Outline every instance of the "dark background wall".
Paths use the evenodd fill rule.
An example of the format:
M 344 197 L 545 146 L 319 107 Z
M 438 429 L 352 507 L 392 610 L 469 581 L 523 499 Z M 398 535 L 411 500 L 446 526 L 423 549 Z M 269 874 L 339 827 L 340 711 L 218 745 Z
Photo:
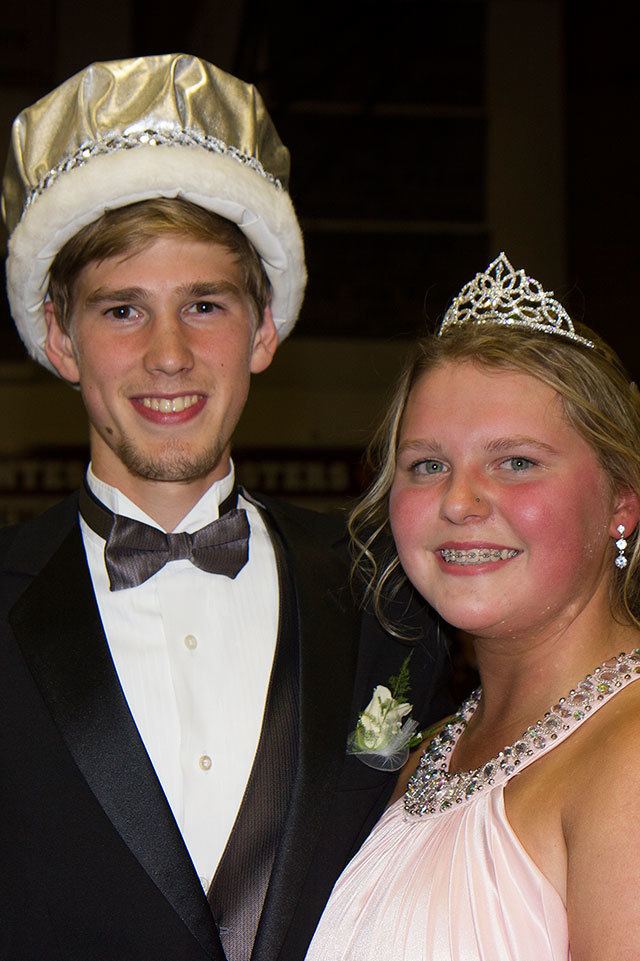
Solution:
M 293 156 L 292 191 L 305 231 L 311 283 L 298 329 L 270 371 L 256 381 L 252 403 L 238 433 L 239 456 L 253 483 L 318 503 L 344 500 L 360 486 L 359 456 L 412 337 L 437 321 L 452 294 L 501 249 L 557 293 L 574 318 L 586 320 L 615 345 L 635 377 L 640 371 L 634 297 L 638 286 L 637 201 L 633 148 L 638 85 L 633 31 L 625 28 L 622 5 L 590 5 L 571 0 L 354 0 L 309 5 L 195 0 L 182 6 L 162 0 L 114 0 L 108 5 L 83 6 L 69 0 L 39 0 L 35 7 L 6 9 L 0 29 L 0 152 L 4 152 L 11 119 L 19 109 L 92 60 L 180 50 L 196 53 L 258 85 Z M 84 423 L 77 396 L 24 360 L 5 305 L 0 305 L 0 403 L 12 412 L 0 441 L 0 494 L 8 517 L 28 512 L 75 481 L 83 460 Z

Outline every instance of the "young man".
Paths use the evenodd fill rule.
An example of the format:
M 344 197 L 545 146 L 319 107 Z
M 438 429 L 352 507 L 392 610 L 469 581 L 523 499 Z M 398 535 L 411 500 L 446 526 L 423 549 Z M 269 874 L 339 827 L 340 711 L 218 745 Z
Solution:
M 334 520 L 250 494 L 236 487 L 229 446 L 254 374 L 265 369 L 295 322 L 305 283 L 302 240 L 285 184 L 289 159 L 255 90 L 196 58 L 178 55 L 92 65 L 17 118 L 4 185 L 4 211 L 11 236 L 7 275 L 12 312 L 29 353 L 82 392 L 89 421 L 91 461 L 83 491 L 38 519 L 0 534 L 0 852 L 0 957 L 5 961 L 224 961 L 296 961 L 302 959 L 333 881 L 379 815 L 395 779 L 345 754 L 347 738 L 375 686 L 397 673 L 409 649 L 355 607 L 348 589 L 348 552 Z M 427 624 L 412 659 L 414 717 L 426 721 L 439 712 L 434 701 L 445 657 Z

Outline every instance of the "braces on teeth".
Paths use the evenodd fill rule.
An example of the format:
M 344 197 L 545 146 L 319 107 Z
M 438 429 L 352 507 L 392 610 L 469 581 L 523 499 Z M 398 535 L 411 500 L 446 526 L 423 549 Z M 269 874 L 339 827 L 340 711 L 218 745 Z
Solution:
M 439 552 L 446 563 L 471 564 L 504 560 L 517 556 L 518 551 L 511 549 L 497 549 L 482 548 L 478 549 L 465 550 L 449 549 L 443 549 Z

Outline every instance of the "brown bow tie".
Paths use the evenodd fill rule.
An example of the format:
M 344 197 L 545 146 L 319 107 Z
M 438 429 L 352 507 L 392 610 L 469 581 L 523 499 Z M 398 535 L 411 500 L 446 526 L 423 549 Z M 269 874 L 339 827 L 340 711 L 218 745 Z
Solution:
M 112 592 L 136 586 L 146 581 L 171 561 L 189 559 L 197 568 L 234 579 L 248 560 L 250 531 L 245 509 L 237 509 L 237 489 L 219 506 L 220 517 L 194 533 L 167 533 L 138 521 L 110 512 L 84 484 L 80 492 L 79 503 L 80 514 L 88 525 L 106 541 L 104 556 Z

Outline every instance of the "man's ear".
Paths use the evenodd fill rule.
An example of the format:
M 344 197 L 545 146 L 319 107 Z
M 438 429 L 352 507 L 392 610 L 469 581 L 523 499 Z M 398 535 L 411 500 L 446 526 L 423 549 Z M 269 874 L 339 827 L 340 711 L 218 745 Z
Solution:
M 78 384 L 80 377 L 75 352 L 70 336 L 64 332 L 58 321 L 52 301 L 46 301 L 44 305 L 44 311 L 47 328 L 47 335 L 45 343 L 45 352 L 50 362 L 61 377 L 73 384 Z
M 628 538 L 634 531 L 638 525 L 640 518 L 640 495 L 630 487 L 626 487 L 617 492 L 615 500 L 614 512 L 610 523 L 609 532 L 614 539 L 618 539 L 620 535 L 617 529 L 621 524 L 625 529 L 625 537 Z
M 255 333 L 252 350 L 250 366 L 251 373 L 259 373 L 263 371 L 270 365 L 278 345 L 278 336 L 270 307 L 266 307 L 263 316 L 262 320 Z

